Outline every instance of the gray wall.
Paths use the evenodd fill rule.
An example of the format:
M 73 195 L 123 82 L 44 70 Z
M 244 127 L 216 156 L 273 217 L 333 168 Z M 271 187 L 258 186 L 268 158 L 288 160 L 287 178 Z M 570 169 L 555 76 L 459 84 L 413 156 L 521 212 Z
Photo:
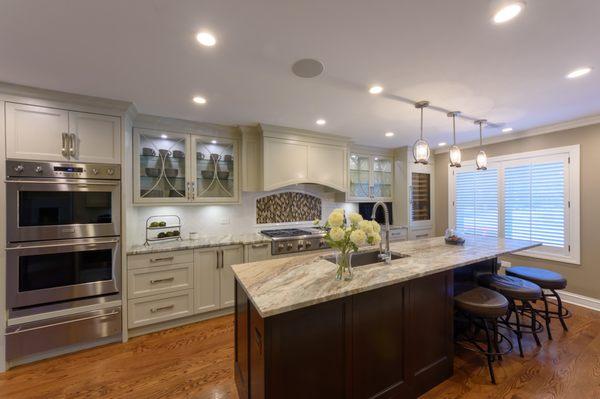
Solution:
M 595 298 L 600 298 L 600 125 L 588 126 L 514 140 L 485 146 L 485 150 L 489 157 L 543 149 L 579 144 L 581 164 L 580 177 L 581 247 L 581 265 L 577 265 L 517 256 L 511 256 L 504 258 L 514 265 L 524 265 L 541 267 L 556 271 L 564 275 L 568 280 L 567 291 Z M 436 231 L 438 235 L 442 235 L 448 226 L 448 153 L 442 153 L 435 156 L 435 168 L 436 196 L 435 200 L 436 220 Z M 463 150 L 463 160 L 472 160 L 479 150 L 478 148 L 471 148 Z

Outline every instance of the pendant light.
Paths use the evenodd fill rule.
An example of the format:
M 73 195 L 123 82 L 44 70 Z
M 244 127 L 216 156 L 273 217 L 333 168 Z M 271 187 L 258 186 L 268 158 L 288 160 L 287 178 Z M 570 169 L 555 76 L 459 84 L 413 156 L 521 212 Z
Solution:
M 420 123 L 420 139 L 416 141 L 413 147 L 413 155 L 415 163 L 419 163 L 425 165 L 429 163 L 430 153 L 430 149 L 429 145 L 427 141 L 423 139 L 423 109 L 429 105 L 429 101 L 420 101 L 415 104 L 415 108 L 420 109 L 421 116 Z
M 452 117 L 453 133 L 453 145 L 449 149 L 450 167 L 461 167 L 461 157 L 462 157 L 460 148 L 456 144 L 456 131 L 455 120 L 456 116 L 460 115 L 459 111 L 448 112 L 447 115 L 448 117 Z
M 487 120 L 483 119 L 479 120 L 476 120 L 474 123 L 479 125 L 480 145 L 480 150 L 476 158 L 477 171 L 478 170 L 487 170 L 487 165 L 488 161 L 487 156 L 485 152 L 482 147 L 482 129 L 483 125 L 487 123 Z

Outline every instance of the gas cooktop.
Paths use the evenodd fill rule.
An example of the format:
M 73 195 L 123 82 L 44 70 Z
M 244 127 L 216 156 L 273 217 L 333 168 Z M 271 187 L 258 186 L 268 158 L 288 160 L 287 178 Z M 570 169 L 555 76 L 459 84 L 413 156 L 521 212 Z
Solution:
M 271 253 L 274 255 L 286 254 L 314 250 L 323 249 L 328 247 L 323 238 L 326 233 L 322 230 L 314 228 L 290 228 L 288 229 L 283 229 L 263 230 L 260 232 L 264 235 L 272 238 L 271 249 Z

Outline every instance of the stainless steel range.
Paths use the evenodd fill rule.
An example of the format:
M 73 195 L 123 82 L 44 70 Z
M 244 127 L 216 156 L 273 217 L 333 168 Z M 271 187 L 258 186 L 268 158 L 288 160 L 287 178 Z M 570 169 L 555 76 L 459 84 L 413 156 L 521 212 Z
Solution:
M 263 230 L 260 232 L 272 239 L 271 248 L 272 255 L 277 255 L 302 252 L 323 249 L 329 248 L 324 239 L 325 231 L 314 228 L 303 228 L 299 229 L 293 228 L 289 229 Z

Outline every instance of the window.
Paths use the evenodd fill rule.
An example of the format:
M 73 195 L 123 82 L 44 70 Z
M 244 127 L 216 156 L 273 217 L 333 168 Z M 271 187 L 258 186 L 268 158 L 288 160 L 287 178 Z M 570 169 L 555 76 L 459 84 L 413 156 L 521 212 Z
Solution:
M 579 263 L 579 145 L 492 158 L 489 159 L 488 171 L 477 171 L 473 161 L 463 163 L 464 167 L 459 169 L 449 168 L 450 225 L 468 234 L 538 241 L 544 245 L 519 254 L 571 263 Z

